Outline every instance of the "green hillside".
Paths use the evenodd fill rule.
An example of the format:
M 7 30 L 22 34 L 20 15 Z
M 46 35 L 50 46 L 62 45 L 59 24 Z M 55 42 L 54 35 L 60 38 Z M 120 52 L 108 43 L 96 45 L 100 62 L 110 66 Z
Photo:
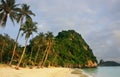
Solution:
M 89 46 L 82 37 L 81 35 L 73 30 L 67 30 L 69 31 L 65 31 L 59 32 L 60 33 L 56 36 L 56 40 L 58 45 L 57 51 L 59 52 L 59 56 L 58 58 L 62 66 L 63 65 L 70 65 L 74 67 L 79 67 L 83 66 L 82 67 L 87 65 L 89 60 L 91 60 L 94 64 L 94 62 L 97 63 L 96 57 L 94 55 L 91 48 Z

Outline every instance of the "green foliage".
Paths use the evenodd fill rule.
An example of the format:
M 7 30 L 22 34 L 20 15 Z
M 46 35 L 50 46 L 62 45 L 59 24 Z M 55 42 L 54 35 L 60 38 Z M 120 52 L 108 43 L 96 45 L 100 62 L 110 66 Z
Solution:
M 80 34 L 79 34 L 73 30 L 67 30 L 69 31 L 65 31 L 59 32 L 57 36 L 56 37 L 49 35 L 49 37 L 47 37 L 47 35 L 42 33 L 42 37 L 41 35 L 39 35 L 32 39 L 30 43 L 30 47 L 33 47 L 34 45 L 33 52 L 34 52 L 32 57 L 35 57 L 36 55 L 36 53 L 40 56 L 37 57 L 36 65 L 37 63 L 37 66 L 40 61 L 42 62 L 42 57 L 44 56 L 47 46 L 47 41 L 50 40 L 51 36 L 52 37 L 54 38 L 51 40 L 55 42 L 52 42 L 52 46 L 50 52 L 48 53 L 48 57 L 46 63 L 45 61 L 45 66 L 51 65 L 54 66 L 66 66 L 75 67 L 80 66 L 78 65 L 85 66 L 87 64 L 88 60 L 92 60 L 93 62 L 97 62 L 96 58 L 93 53 L 92 50 L 87 44 Z M 38 54 L 37 52 L 39 51 L 37 51 L 40 46 L 39 52 Z
M 10 18 L 13 23 L 14 23 L 14 20 L 16 20 L 17 11 L 18 13 L 20 9 L 18 7 L 19 4 L 16 4 L 16 0 L 1 0 L 0 3 L 0 26 L 3 26 L 3 28 L 6 24 L 8 17 Z
M 88 60 L 90 60 L 94 63 L 95 62 L 97 63 L 96 57 L 94 55 L 91 48 L 88 45 L 79 33 L 78 33 L 73 30 L 67 30 L 69 31 L 65 31 L 59 32 L 57 36 L 53 36 L 52 32 L 49 32 L 45 34 L 43 33 L 41 33 L 32 39 L 31 38 L 30 43 L 27 47 L 26 52 L 24 55 L 24 57 L 21 64 L 22 64 L 22 66 L 32 65 L 33 67 L 33 65 L 42 66 L 50 66 L 48 65 L 55 66 L 72 67 L 79 67 L 83 66 L 82 67 L 87 65 L 88 64 Z M 22 53 L 20 52 L 19 52 L 20 54 Z M 16 63 L 18 61 L 17 59 Z M 17 49 L 18 51 L 18 48 Z
M 91 61 L 96 62 L 96 59 L 92 52 L 92 51 L 87 44 L 80 34 L 79 34 L 73 30 L 67 30 L 69 31 L 65 31 L 59 32 L 60 33 L 56 36 L 56 40 L 59 45 L 58 44 L 58 49 L 57 49 L 59 53 L 59 57 L 57 58 L 63 59 L 59 61 L 65 61 L 64 65 L 62 66 L 66 66 L 66 63 L 72 64 L 72 66 L 79 65 L 86 65 L 88 60 L 93 60 Z
M 2 63 L 8 63 L 11 57 L 12 53 L 12 49 L 15 42 L 14 40 L 10 38 L 7 34 L 3 35 L 0 34 L 0 59 Z M 15 57 L 17 57 L 17 53 L 18 54 L 20 49 L 21 49 L 19 45 L 19 48 L 17 48 L 18 53 L 17 51 Z M 17 45 L 18 47 L 18 44 Z

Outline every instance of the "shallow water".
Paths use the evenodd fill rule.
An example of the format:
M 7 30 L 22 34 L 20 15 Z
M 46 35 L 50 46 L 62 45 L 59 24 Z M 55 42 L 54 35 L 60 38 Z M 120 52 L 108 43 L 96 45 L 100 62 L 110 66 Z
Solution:
M 85 72 L 93 76 L 94 77 L 120 77 L 120 66 L 115 66 L 117 67 L 103 67 L 93 68 L 89 68 L 83 69 Z

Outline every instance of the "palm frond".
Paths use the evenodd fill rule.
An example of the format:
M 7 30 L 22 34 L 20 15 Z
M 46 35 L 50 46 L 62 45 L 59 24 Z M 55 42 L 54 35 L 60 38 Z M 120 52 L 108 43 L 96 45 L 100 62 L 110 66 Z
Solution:
M 15 12 L 11 12 L 9 15 L 10 18 L 14 25 L 14 20 L 16 20 L 16 13 Z
M 6 15 L 1 17 L 3 18 L 0 19 L 0 21 L 3 23 L 0 23 L 0 25 L 1 25 L 5 26 L 7 21 L 8 16 L 8 14 L 10 18 L 14 25 L 14 20 L 18 19 L 17 18 L 17 13 L 19 12 L 19 8 L 17 6 L 20 4 L 16 4 L 15 0 L 1 0 L 0 9 L 0 14 L 3 13 Z
M 3 21 L 2 22 L 4 23 L 0 24 L 4 27 L 5 27 L 7 20 L 8 15 L 6 14 L 5 13 L 5 17 Z
M 7 4 L 6 3 L 4 0 L 1 0 L 2 5 L 3 4 Z
M 36 24 L 38 24 L 36 22 L 28 21 L 26 21 L 22 26 L 21 31 L 23 32 L 22 35 L 26 34 L 25 35 L 25 37 L 27 38 L 31 37 L 29 36 L 33 34 L 33 32 L 37 32 L 37 28 Z
M 22 14 L 17 14 L 16 19 L 18 24 L 20 22 Z
M 35 16 L 35 15 L 30 9 L 28 13 L 31 15 Z

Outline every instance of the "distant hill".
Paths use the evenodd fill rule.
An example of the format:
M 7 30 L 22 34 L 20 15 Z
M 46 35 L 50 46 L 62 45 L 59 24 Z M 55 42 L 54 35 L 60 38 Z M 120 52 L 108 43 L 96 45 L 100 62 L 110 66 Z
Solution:
M 120 66 L 120 63 L 114 62 L 116 61 L 100 61 L 99 66 Z

